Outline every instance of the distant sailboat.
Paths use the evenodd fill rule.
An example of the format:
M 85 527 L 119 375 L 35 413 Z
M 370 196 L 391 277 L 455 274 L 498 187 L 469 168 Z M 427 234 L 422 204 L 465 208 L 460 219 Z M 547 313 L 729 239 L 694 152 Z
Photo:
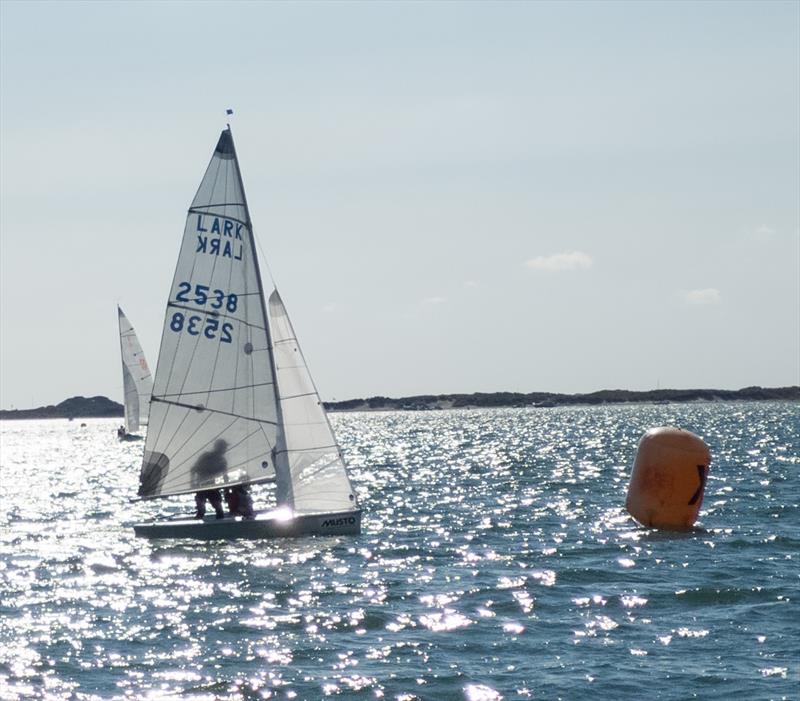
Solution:
M 135 433 L 142 426 L 146 426 L 153 386 L 152 377 L 139 341 L 131 324 L 118 305 L 118 318 L 123 377 L 124 397 L 125 425 L 118 430 L 118 439 L 123 440 L 132 440 L 141 439 Z
M 167 307 L 149 417 L 149 424 L 138 496 L 147 499 L 275 481 L 277 508 L 246 520 L 238 517 L 171 520 L 134 525 L 137 534 L 145 537 L 258 538 L 282 536 L 352 534 L 360 533 L 361 513 L 340 451 L 277 289 L 265 298 L 248 209 L 230 127 L 223 131 L 189 211 Z

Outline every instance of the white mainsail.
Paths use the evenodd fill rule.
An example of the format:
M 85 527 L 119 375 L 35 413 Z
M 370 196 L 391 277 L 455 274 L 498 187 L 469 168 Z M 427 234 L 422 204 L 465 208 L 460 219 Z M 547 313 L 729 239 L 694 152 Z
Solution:
M 118 305 L 118 315 L 120 342 L 123 376 L 124 394 L 125 425 L 128 432 L 136 432 L 141 425 L 147 425 L 147 420 L 153 384 L 152 377 L 139 341 L 131 324 Z
M 343 461 L 324 408 L 308 369 L 281 297 L 276 288 L 270 296 L 268 307 L 283 431 L 283 445 L 277 452 L 277 498 L 279 505 L 288 505 L 295 513 L 336 512 L 356 509 L 355 496 Z
M 141 497 L 165 496 L 242 483 L 253 483 L 275 479 L 274 452 L 278 446 L 280 417 L 261 280 L 248 211 L 231 133 L 229 128 L 221 134 L 210 163 L 189 210 L 176 269 L 168 301 L 154 385 L 139 491 Z

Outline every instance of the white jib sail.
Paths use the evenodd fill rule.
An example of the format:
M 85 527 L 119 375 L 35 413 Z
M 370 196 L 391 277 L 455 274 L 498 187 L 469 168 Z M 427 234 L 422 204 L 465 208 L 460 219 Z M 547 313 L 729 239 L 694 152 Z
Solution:
M 139 492 L 142 497 L 167 496 L 240 483 L 250 483 L 275 479 L 274 460 L 280 412 L 277 402 L 262 288 L 246 201 L 230 129 L 223 131 L 189 212 L 167 307 L 155 379 Z
M 357 502 L 338 446 L 329 423 L 328 418 L 310 374 L 282 300 L 276 289 L 269 298 L 268 308 L 278 389 L 284 432 L 284 443 L 277 452 L 277 497 L 279 505 L 289 505 L 296 513 L 349 511 L 357 508 Z
M 122 310 L 118 306 L 118 317 L 123 375 L 125 423 L 128 432 L 136 432 L 141 425 L 146 425 L 153 386 L 153 382 L 150 371 L 140 344 L 132 326 Z

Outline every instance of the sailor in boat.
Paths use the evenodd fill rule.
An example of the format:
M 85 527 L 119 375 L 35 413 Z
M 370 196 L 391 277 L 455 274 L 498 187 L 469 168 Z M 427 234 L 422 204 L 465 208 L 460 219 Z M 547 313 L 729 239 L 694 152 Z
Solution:
M 219 489 L 210 489 L 197 492 L 195 495 L 196 511 L 195 518 L 199 519 L 203 519 L 205 515 L 205 504 L 207 500 L 214 509 L 216 513 L 216 518 L 220 519 L 224 518 L 224 513 L 222 505 L 222 497 Z
M 223 439 L 217 439 L 214 444 L 213 449 L 201 454 L 197 460 L 191 468 L 192 486 L 202 486 L 208 484 L 218 474 L 224 472 L 227 468 L 227 460 L 225 456 L 229 444 Z
M 228 445 L 224 439 L 218 439 L 214 444 L 213 449 L 201 454 L 191 469 L 192 480 L 193 486 L 201 486 L 208 483 L 218 471 L 224 471 L 228 465 L 225 456 Z M 207 500 L 214 509 L 218 519 L 224 518 L 221 493 L 219 489 L 207 489 L 196 492 L 195 501 L 197 509 L 195 518 L 203 518 L 205 514 L 205 504 Z
M 229 514 L 233 516 L 239 515 L 246 519 L 253 519 L 255 516 L 252 498 L 246 485 L 235 485 L 234 487 L 225 489 L 224 493 L 228 508 Z

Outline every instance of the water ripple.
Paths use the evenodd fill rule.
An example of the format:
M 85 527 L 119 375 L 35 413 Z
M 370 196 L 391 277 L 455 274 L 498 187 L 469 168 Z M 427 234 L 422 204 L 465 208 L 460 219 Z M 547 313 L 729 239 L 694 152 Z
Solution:
M 190 498 L 134 502 L 142 444 L 116 442 L 113 421 L 45 421 L 0 423 L 0 495 L 6 510 L 0 516 L 0 699 L 318 699 L 327 697 L 412 699 L 623 698 L 788 698 L 796 695 L 798 630 L 786 622 L 798 619 L 797 556 L 800 539 L 800 416 L 796 403 L 700 403 L 683 405 L 469 411 L 352 413 L 332 416 L 366 512 L 360 537 L 253 542 L 150 542 L 135 538 L 130 527 L 136 520 L 188 510 Z M 684 534 L 639 529 L 623 509 L 629 471 L 639 438 L 648 427 L 675 424 L 700 434 L 710 445 L 713 459 L 700 526 Z M 272 488 L 262 487 L 255 498 L 269 501 Z

